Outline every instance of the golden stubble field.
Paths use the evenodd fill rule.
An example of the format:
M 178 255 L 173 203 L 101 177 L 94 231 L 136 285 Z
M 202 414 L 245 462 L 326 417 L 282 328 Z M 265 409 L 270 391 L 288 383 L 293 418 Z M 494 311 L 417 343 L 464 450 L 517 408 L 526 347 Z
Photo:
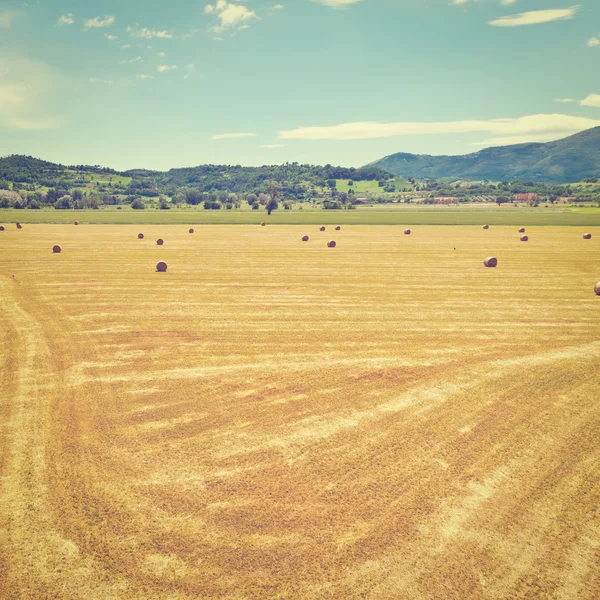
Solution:
M 515 227 L 414 227 L 412 236 L 403 236 L 401 227 L 358 226 L 320 233 L 317 226 L 196 226 L 192 236 L 185 226 L 26 225 L 0 232 L 0 597 L 10 599 L 355 599 L 467 599 L 510 598 L 597 599 L 600 595 L 600 303 L 592 288 L 600 278 L 600 230 L 587 242 L 578 227 L 528 227 L 529 242 L 521 243 Z M 499 267 L 486 270 L 481 261 L 497 255 Z M 153 271 L 158 259 L 169 262 L 167 274 Z M 337 239 L 337 249 L 325 248 L 328 239 Z M 62 244 L 62 254 L 50 252 L 54 243 Z

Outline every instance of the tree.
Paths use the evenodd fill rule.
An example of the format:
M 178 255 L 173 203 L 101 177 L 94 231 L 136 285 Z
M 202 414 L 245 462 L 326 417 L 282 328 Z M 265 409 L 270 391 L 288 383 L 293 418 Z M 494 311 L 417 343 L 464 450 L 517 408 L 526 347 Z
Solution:
M 271 180 L 268 185 L 268 192 L 272 200 L 278 201 L 283 191 L 283 186 L 278 182 L 274 180 Z
M 145 209 L 145 205 L 144 204 L 141 200 L 137 199 L 136 199 L 130 205 L 132 209 L 137 210 L 141 210 Z
M 164 196 L 161 196 L 159 199 L 159 209 L 162 210 L 168 210 L 171 208 L 167 200 Z
M 270 215 L 272 211 L 277 209 L 278 207 L 278 201 L 274 198 L 270 198 L 267 203 L 266 205 L 266 209 L 268 213 L 268 215 Z

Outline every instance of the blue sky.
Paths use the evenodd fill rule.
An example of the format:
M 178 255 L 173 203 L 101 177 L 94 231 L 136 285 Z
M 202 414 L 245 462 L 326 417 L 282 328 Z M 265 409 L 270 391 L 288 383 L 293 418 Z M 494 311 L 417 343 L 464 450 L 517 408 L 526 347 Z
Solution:
M 139 167 L 162 169 L 208 163 L 255 165 L 289 162 L 358 166 L 397 151 L 434 154 L 463 154 L 491 145 L 557 139 L 600 124 L 600 2 L 593 0 L 453 0 L 145 0 L 93 1 L 39 0 L 26 3 L 0 0 L 0 155 L 27 154 L 67 164 L 100 164 L 120 169 Z

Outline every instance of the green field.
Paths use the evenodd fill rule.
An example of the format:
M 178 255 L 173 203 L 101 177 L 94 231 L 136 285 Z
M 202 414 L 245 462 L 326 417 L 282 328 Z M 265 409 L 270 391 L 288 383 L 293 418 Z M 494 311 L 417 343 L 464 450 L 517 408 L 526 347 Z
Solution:
M 355 181 L 352 187 L 348 185 L 348 180 L 344 179 L 338 179 L 336 182 L 336 188 L 338 192 L 348 192 L 351 187 L 356 194 L 370 193 L 373 194 L 383 194 L 383 188 L 378 186 L 378 181 Z M 412 184 L 403 178 L 398 177 L 388 183 L 394 183 L 397 192 L 403 190 L 403 189 L 412 190 L 413 188 Z
M 25 223 L 67 223 L 77 221 L 83 224 L 189 224 L 257 224 L 264 221 L 270 224 L 325 224 L 382 225 L 479 225 L 483 224 L 525 226 L 531 225 L 560 226 L 600 226 L 600 208 L 518 208 L 478 206 L 461 207 L 430 207 L 399 205 L 393 207 L 380 205 L 372 207 L 361 207 L 353 211 L 343 210 L 330 211 L 318 209 L 290 210 L 277 210 L 268 217 L 265 211 L 237 210 L 206 211 L 202 209 L 175 209 L 167 211 L 151 210 L 134 211 L 130 209 L 117 210 L 112 207 L 99 210 L 0 210 L 0 224 L 20 222 Z

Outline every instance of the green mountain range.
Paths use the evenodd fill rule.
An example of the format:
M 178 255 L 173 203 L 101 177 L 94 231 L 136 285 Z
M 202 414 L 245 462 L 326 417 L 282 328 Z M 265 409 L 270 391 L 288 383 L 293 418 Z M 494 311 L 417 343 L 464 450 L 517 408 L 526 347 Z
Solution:
M 369 164 L 370 167 L 377 167 L 402 177 L 412 177 L 420 179 L 438 179 L 447 178 L 471 180 L 488 180 L 509 181 L 520 180 L 553 183 L 565 183 L 581 181 L 587 178 L 600 176 L 600 126 L 559 140 L 546 143 L 530 143 L 488 148 L 472 154 L 456 156 L 437 156 L 402 153 L 393 154 Z

